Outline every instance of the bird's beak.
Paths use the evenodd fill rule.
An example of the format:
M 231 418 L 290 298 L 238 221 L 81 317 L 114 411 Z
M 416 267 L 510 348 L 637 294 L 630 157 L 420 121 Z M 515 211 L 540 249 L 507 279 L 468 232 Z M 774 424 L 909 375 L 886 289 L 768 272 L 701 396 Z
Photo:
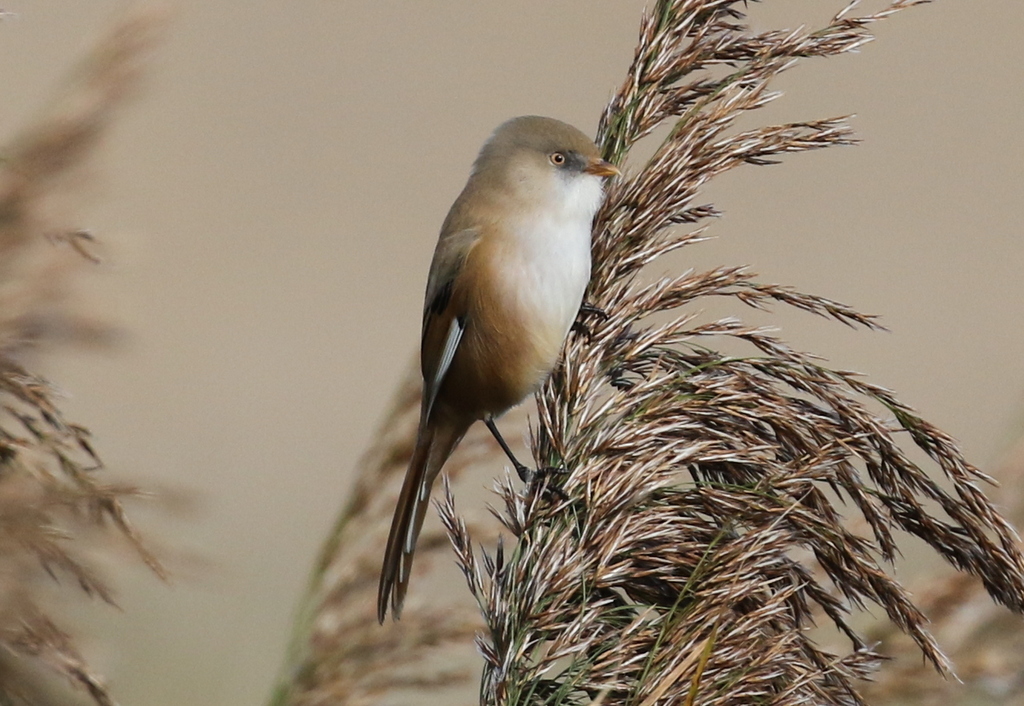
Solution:
M 597 158 L 593 158 L 588 163 L 583 172 L 601 177 L 610 177 L 620 174 L 620 170 L 609 162 L 603 159 Z

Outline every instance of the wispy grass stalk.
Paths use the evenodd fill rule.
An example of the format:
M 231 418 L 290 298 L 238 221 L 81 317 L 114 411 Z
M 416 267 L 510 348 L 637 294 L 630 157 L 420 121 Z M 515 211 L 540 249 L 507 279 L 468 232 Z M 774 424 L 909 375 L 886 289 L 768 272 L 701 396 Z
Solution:
M 117 110 L 137 82 L 142 60 L 153 43 L 158 22 L 153 15 L 134 15 L 115 27 L 79 66 L 52 107 L 0 150 L 0 704 L 66 702 L 67 694 L 54 696 L 44 675 L 61 674 L 103 706 L 115 703 L 107 689 L 78 652 L 74 641 L 38 596 L 56 581 L 67 590 L 80 590 L 113 605 L 115 593 L 85 557 L 115 537 L 127 542 L 158 575 L 163 571 L 130 524 L 120 500 L 137 489 L 108 480 L 87 429 L 66 419 L 60 409 L 60 397 L 49 383 L 31 371 L 36 352 L 57 343 L 92 341 L 105 327 L 80 315 L 70 315 L 71 282 L 81 267 L 93 261 L 88 234 L 55 219 L 51 199 L 65 189 L 67 177 L 91 155 Z
M 375 602 L 381 555 L 401 481 L 411 456 L 419 411 L 421 379 L 411 367 L 380 427 L 379 435 L 358 465 L 354 489 L 327 540 L 314 567 L 307 592 L 298 611 L 287 660 L 270 701 L 273 706 L 373 705 L 406 688 L 418 694 L 434 691 L 441 693 L 447 688 L 467 681 L 472 677 L 461 664 L 437 660 L 437 656 L 455 645 L 469 643 L 481 625 L 471 606 L 423 599 L 423 591 L 412 591 L 400 621 L 378 625 Z M 444 533 L 427 527 L 418 544 L 418 558 L 413 580 L 423 582 L 439 560 L 448 559 L 448 545 Z M 477 429 L 468 436 L 458 454 L 449 463 L 448 472 L 453 478 L 490 453 Z

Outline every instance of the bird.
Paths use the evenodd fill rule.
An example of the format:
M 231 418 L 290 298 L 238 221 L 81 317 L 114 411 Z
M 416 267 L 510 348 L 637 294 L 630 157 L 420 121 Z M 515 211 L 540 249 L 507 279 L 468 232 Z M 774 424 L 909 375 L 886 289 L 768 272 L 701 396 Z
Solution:
M 596 143 L 577 128 L 552 118 L 522 115 L 500 124 L 481 148 L 465 186 L 444 220 L 429 270 L 423 313 L 421 347 L 422 397 L 417 437 L 389 532 L 378 588 L 378 621 L 383 624 L 390 604 L 394 618 L 398 619 L 406 595 L 415 548 L 428 505 L 431 487 L 448 458 L 473 423 L 482 419 L 525 482 L 533 475 L 515 458 L 495 424 L 495 419 L 538 389 L 556 365 L 563 343 L 579 312 L 591 271 L 591 235 L 593 220 L 603 200 L 605 179 L 620 172 L 601 156 Z

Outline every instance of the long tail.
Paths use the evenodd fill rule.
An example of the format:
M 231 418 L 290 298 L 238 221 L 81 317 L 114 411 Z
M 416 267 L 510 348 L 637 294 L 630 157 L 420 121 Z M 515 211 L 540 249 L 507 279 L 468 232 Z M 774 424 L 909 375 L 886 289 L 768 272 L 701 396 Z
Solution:
M 393 518 L 385 552 L 378 591 L 377 609 L 379 622 L 383 623 L 387 613 L 389 600 L 395 619 L 399 618 L 407 589 L 417 540 L 428 508 L 431 488 L 444 463 L 462 438 L 469 425 L 457 423 L 445 418 L 432 417 L 430 424 L 421 424 L 416 443 Z

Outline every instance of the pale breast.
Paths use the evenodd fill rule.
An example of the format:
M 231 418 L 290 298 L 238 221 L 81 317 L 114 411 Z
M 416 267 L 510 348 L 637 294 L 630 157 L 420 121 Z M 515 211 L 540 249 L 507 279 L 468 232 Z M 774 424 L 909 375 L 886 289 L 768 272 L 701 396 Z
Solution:
M 577 315 L 590 275 L 591 221 L 556 212 L 543 217 L 531 219 L 517 225 L 515 240 L 505 248 L 500 266 L 503 297 L 513 311 L 526 325 L 535 354 L 533 363 L 540 377 L 546 376 L 555 363 L 566 336 Z
M 505 211 L 501 227 L 485 229 L 462 270 L 467 286 L 468 324 L 459 354 L 452 366 L 452 375 L 459 378 L 459 387 L 480 397 L 472 403 L 486 413 L 499 414 L 537 388 L 544 380 L 557 361 L 566 336 L 577 315 L 590 275 L 591 224 L 602 195 L 598 178 L 576 177 L 562 193 L 549 188 L 547 202 L 522 201 Z
M 511 300 L 524 318 L 530 321 L 536 344 L 551 367 L 576 316 L 590 275 L 590 224 L 568 223 L 552 219 L 533 223 L 530 231 L 522 235 L 519 250 L 507 263 L 507 284 L 518 282 L 511 293 Z

